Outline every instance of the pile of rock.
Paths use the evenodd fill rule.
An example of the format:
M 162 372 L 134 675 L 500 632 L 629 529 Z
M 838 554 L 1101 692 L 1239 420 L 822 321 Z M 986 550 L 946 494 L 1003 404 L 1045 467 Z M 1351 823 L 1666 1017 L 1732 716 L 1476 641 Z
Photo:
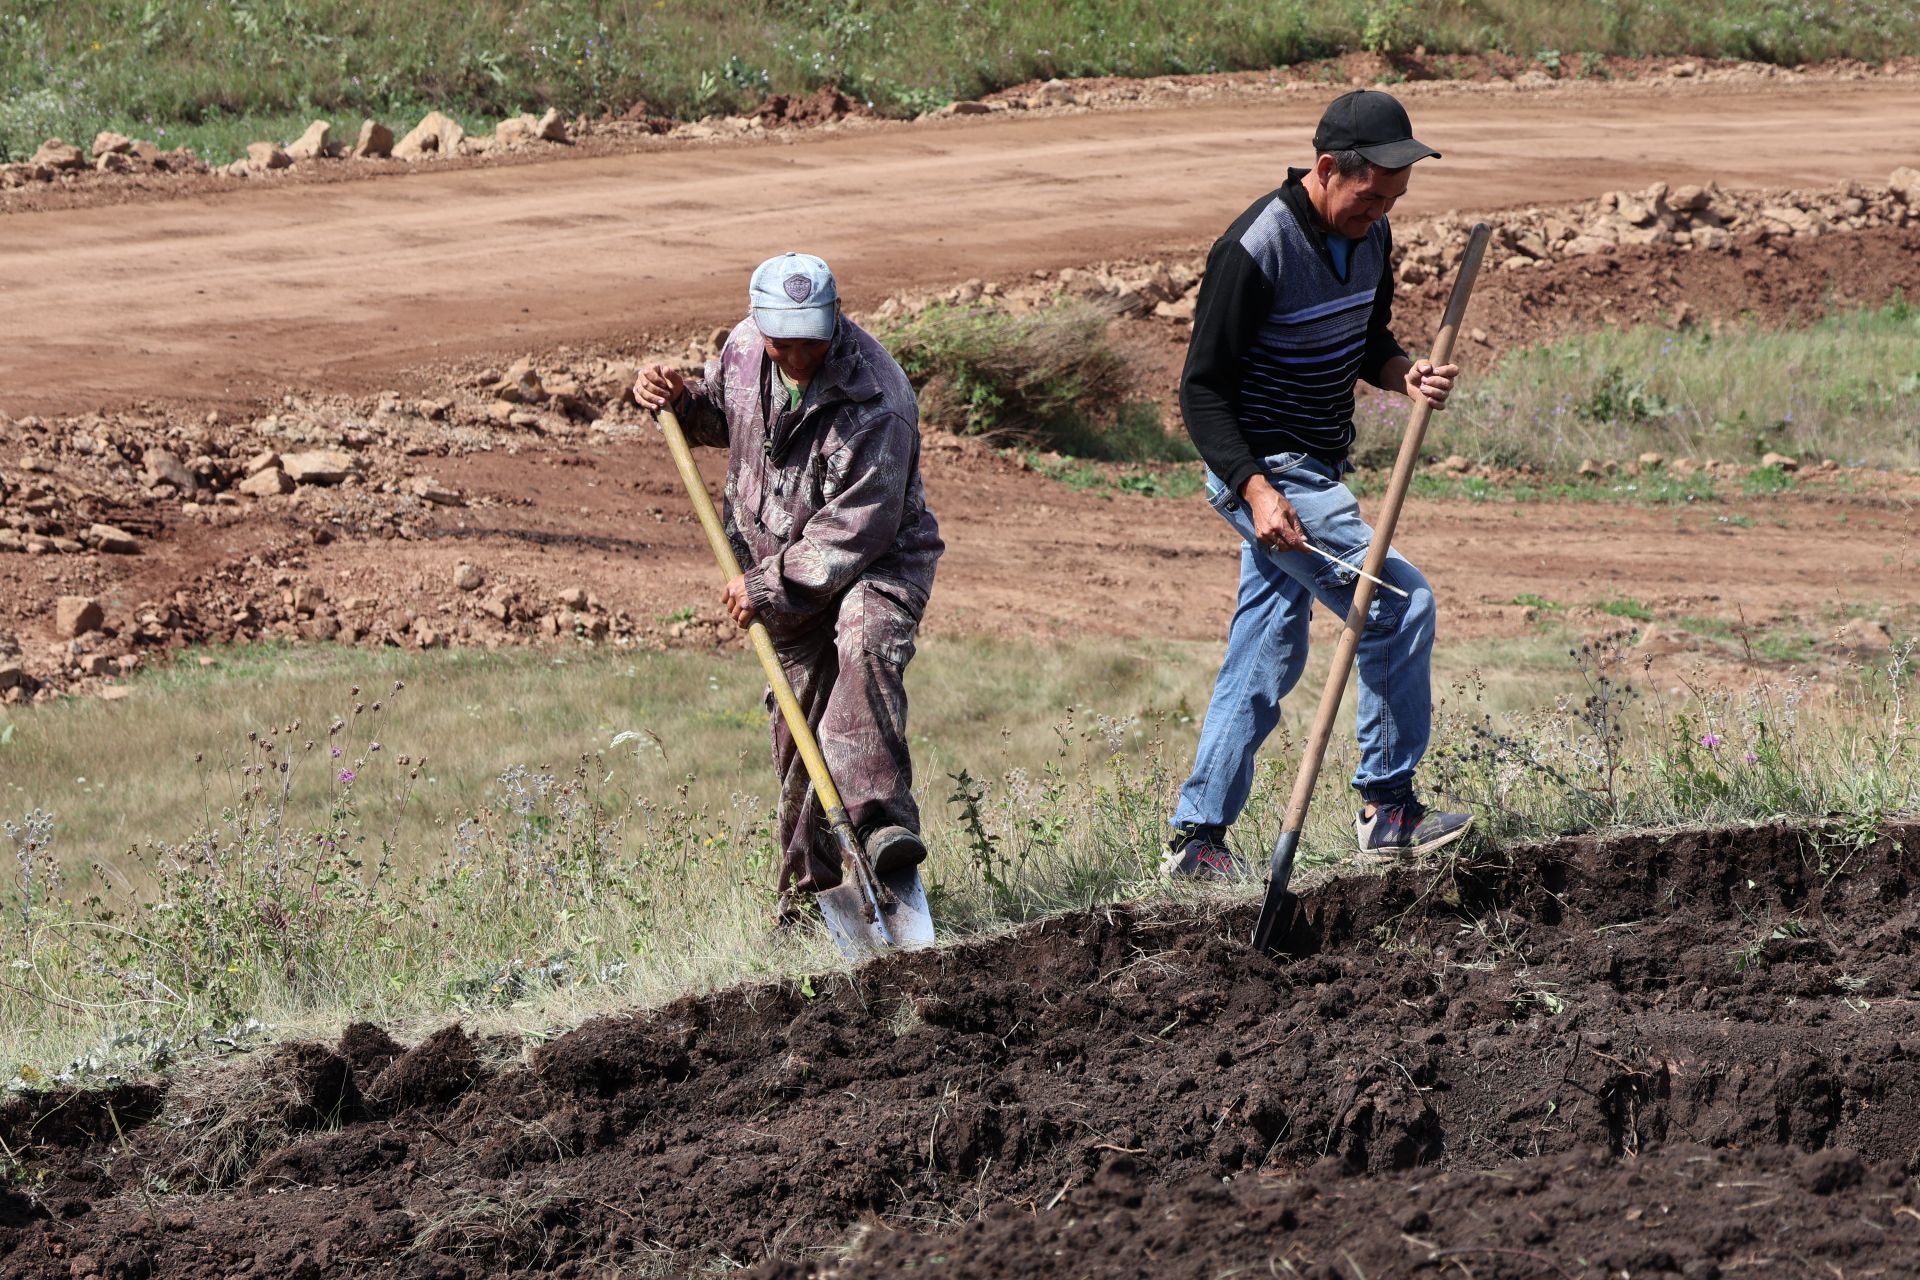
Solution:
M 0 166 L 0 189 L 74 178 L 90 173 L 206 173 L 209 167 L 188 149 L 163 149 L 151 141 L 132 139 L 109 130 L 98 133 L 89 153 L 58 138 L 47 139 L 27 161 Z
M 1608 253 L 1621 246 L 1664 245 L 1683 251 L 1727 250 L 1738 239 L 1805 239 L 1838 232 L 1920 224 L 1920 170 L 1902 166 L 1883 184 L 1846 183 L 1833 188 L 1725 191 L 1712 184 L 1672 186 L 1661 181 L 1639 191 L 1610 191 L 1596 200 L 1573 205 L 1504 211 L 1496 217 L 1496 236 L 1488 265 L 1512 271 L 1556 260 Z M 1400 279 L 1417 285 L 1451 270 L 1463 250 L 1471 220 L 1452 213 L 1395 227 L 1396 247 L 1401 251 Z
M 251 177 L 314 161 L 345 158 L 359 160 L 393 159 L 410 162 L 514 150 L 542 143 L 570 143 L 569 126 L 557 110 L 550 109 L 540 116 L 525 114 L 503 120 L 492 135 L 470 135 L 458 121 L 441 111 L 432 111 L 396 142 L 392 129 L 377 120 L 364 120 L 353 144 L 334 139 L 329 121 L 315 120 L 301 138 L 286 147 L 266 141 L 249 144 L 247 155 L 219 171 L 235 177 Z

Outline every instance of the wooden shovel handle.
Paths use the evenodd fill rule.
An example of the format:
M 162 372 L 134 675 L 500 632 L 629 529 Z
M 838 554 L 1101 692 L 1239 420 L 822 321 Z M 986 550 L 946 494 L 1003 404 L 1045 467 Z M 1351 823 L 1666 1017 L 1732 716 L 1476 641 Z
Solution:
M 1364 577 L 1356 582 L 1352 601 L 1311 730 L 1283 822 L 1282 833 L 1299 833 L 1303 828 L 1312 795 L 1375 591 L 1374 583 Z M 1364 566 L 1367 575 L 1381 577 L 1401 510 L 1418 461 L 1432 408 L 1424 399 L 1417 396 L 1376 523 Z M 1448 364 L 1491 233 L 1489 223 L 1474 224 L 1431 354 L 1433 365 Z

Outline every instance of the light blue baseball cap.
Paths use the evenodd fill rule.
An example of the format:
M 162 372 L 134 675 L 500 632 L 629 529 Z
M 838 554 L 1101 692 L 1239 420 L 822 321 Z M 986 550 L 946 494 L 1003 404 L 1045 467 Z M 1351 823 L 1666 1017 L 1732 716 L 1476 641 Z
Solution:
M 765 261 L 754 272 L 750 280 L 749 303 L 753 319 L 764 336 L 782 339 L 830 339 L 833 335 L 838 309 L 838 291 L 833 274 L 822 258 L 790 251 Z

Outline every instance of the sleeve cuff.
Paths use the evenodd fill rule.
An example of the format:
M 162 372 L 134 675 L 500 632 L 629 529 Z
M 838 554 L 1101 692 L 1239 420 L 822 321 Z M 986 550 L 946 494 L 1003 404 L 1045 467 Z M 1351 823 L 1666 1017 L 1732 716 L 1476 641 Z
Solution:
M 1235 467 L 1224 479 L 1230 491 L 1237 497 L 1243 497 L 1243 489 L 1248 480 L 1261 472 L 1258 463 L 1250 459 Z
M 780 577 L 780 567 L 777 557 L 771 557 L 745 575 L 745 588 L 749 602 L 756 613 L 784 613 L 780 599 L 770 581 L 777 583 Z

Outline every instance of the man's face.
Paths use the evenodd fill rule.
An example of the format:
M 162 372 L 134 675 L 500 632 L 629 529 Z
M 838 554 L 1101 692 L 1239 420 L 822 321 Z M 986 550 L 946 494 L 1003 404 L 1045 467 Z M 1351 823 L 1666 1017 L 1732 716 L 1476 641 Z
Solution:
M 797 383 L 810 383 L 823 364 L 831 344 L 829 340 L 813 339 L 787 339 L 763 337 L 766 354 L 788 378 Z
M 1338 172 L 1330 155 L 1321 155 L 1315 166 L 1327 190 L 1327 206 L 1323 213 L 1331 229 L 1341 235 L 1355 239 L 1363 238 L 1374 224 L 1384 218 L 1408 188 L 1412 167 L 1389 171 L 1371 165 L 1359 174 L 1348 178 Z

